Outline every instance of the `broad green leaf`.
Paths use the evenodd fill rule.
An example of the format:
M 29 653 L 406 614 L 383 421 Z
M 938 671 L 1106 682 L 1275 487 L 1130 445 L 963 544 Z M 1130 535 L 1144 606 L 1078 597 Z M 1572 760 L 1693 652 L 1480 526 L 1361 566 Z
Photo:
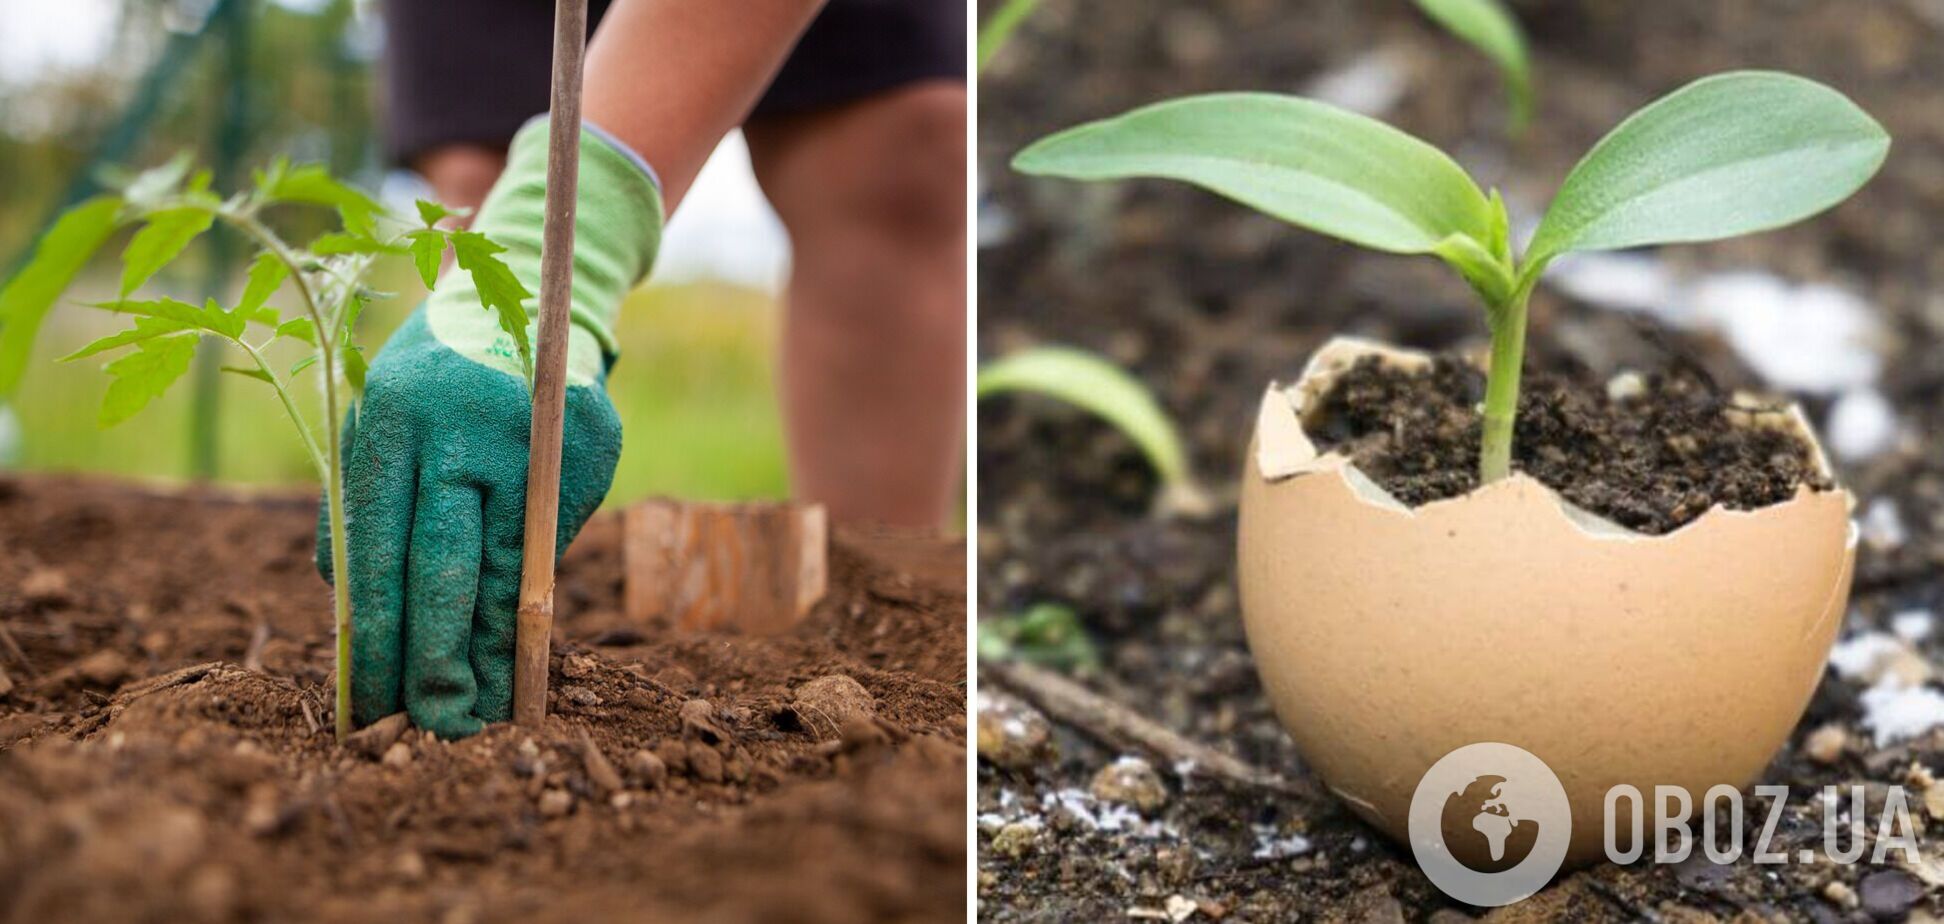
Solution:
M 1149 390 L 1139 380 L 1096 354 L 1068 347 L 1039 347 L 1019 351 L 986 364 L 978 372 L 975 388 L 980 399 L 1008 392 L 1034 392 L 1066 401 L 1105 419 L 1130 438 L 1141 449 L 1165 483 L 1185 483 L 1190 479 L 1184 446 L 1176 428 Z
M 98 249 L 112 236 L 119 225 L 124 200 L 116 196 L 100 196 L 86 201 L 63 214 L 40 239 L 29 262 L 0 289 L 0 398 L 13 394 L 23 374 L 37 331 L 48 310 Z
M 1885 129 L 1839 92 L 1810 80 L 1776 72 L 1745 71 L 1707 77 L 1683 87 L 1632 115 L 1606 136 L 1574 168 L 1551 205 L 1528 250 L 1528 265 L 1540 265 L 1560 253 L 1719 239 L 1782 226 L 1830 208 L 1856 191 L 1879 169 L 1891 144 Z
M 435 287 L 440 267 L 446 247 L 446 237 L 444 233 L 434 230 L 420 230 L 411 232 L 407 235 L 415 266 L 422 280 L 428 289 Z
M 175 193 L 189 174 L 192 164 L 192 153 L 185 150 L 178 153 L 165 163 L 141 172 L 128 181 L 123 188 L 123 197 L 131 204 L 139 208 L 148 208 Z
M 185 333 L 155 338 L 138 343 L 136 351 L 107 364 L 104 368 L 113 378 L 107 390 L 97 421 L 104 427 L 111 426 L 129 418 L 161 394 L 188 370 L 195 353 L 198 336 Z
M 152 212 L 146 216 L 147 224 L 133 236 L 122 255 L 123 267 L 120 295 L 126 298 L 163 267 L 173 260 L 197 237 L 209 229 L 214 220 L 214 214 L 205 208 L 185 207 Z
M 1018 27 L 1031 13 L 1039 0 L 1007 0 L 1004 4 L 992 13 L 979 30 L 976 53 L 976 71 L 983 71 L 990 60 L 1009 40 Z
M 240 338 L 245 330 L 245 319 L 224 311 L 212 298 L 201 307 L 165 297 L 152 300 L 121 300 L 94 304 L 90 306 L 111 312 L 164 319 L 180 323 L 189 328 L 211 332 L 229 339 Z
M 1510 128 L 1519 132 L 1529 120 L 1532 108 L 1532 93 L 1529 58 L 1525 38 L 1516 18 L 1497 0 L 1415 0 L 1421 10 L 1449 31 L 1480 50 L 1499 67 L 1511 104 Z
M 426 228 L 432 228 L 440 221 L 447 217 L 455 214 L 454 210 L 448 208 L 440 203 L 421 199 L 417 199 L 416 204 L 417 210 Z
M 260 368 L 254 367 L 226 366 L 220 367 L 221 371 L 235 374 L 254 379 L 270 384 L 275 384 L 275 381 L 269 373 Z
M 1485 195 L 1455 162 L 1432 146 L 1380 122 L 1329 105 L 1296 97 L 1261 93 L 1232 93 L 1188 97 L 1145 107 L 1108 120 L 1078 126 L 1038 141 L 1016 156 L 1013 166 L 1026 173 L 1092 180 L 1155 176 L 1191 182 L 1293 224 L 1379 250 L 1400 253 L 1429 253 L 1455 233 L 1486 241 L 1492 214 Z
M 57 361 L 68 362 L 95 355 L 102 352 L 169 334 L 194 329 L 194 325 L 181 321 L 161 317 L 146 316 L 137 318 L 134 327 L 94 341 L 67 356 L 62 357 Z
M 341 362 L 345 378 L 355 393 L 361 395 L 365 388 L 367 365 L 361 348 L 354 346 L 345 346 L 341 353 Z
M 495 312 L 500 326 L 514 341 L 524 364 L 530 371 L 532 350 L 527 328 L 529 317 L 523 301 L 531 296 L 506 264 L 495 256 L 506 249 L 480 233 L 469 231 L 455 231 L 449 235 L 458 267 L 471 274 L 482 307 Z
M 265 251 L 257 254 L 248 272 L 246 285 L 235 313 L 252 319 L 288 277 L 288 266 L 274 254 Z
M 291 337 L 312 345 L 317 345 L 315 326 L 310 318 L 294 318 L 284 322 L 275 329 L 274 337 Z
M 313 164 L 279 169 L 278 165 L 259 177 L 263 195 L 270 201 L 300 203 L 326 206 L 338 210 L 346 230 L 365 238 L 376 237 L 375 217 L 383 211 L 378 203 L 365 193 L 332 177 L 324 166 Z

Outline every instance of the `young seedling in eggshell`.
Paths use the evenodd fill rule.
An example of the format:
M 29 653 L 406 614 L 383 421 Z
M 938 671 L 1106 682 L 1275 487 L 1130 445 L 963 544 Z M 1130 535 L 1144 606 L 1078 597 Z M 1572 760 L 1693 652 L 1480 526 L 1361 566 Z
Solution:
M 1814 81 L 1783 73 L 1746 70 L 1696 80 L 1633 114 L 1594 146 L 1570 173 L 1523 251 L 1514 247 L 1506 208 L 1497 190 L 1486 193 L 1450 158 L 1431 145 L 1376 120 L 1305 98 L 1263 93 L 1227 93 L 1181 98 L 1070 129 L 1038 141 L 1017 155 L 1012 165 L 1028 174 L 1095 180 L 1155 177 L 1188 181 L 1298 226 L 1383 252 L 1437 255 L 1467 282 L 1483 303 L 1492 340 L 1478 462 L 1482 483 L 1509 475 L 1529 297 L 1549 263 L 1563 254 L 1732 237 L 1787 225 L 1832 207 L 1859 189 L 1883 164 L 1891 139 L 1882 127 L 1841 93 Z

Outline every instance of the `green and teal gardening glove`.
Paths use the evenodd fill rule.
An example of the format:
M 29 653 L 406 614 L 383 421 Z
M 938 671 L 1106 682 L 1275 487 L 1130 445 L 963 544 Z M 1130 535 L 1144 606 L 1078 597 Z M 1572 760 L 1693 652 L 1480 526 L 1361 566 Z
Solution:
M 359 726 L 404 709 L 415 724 L 447 739 L 475 734 L 487 723 L 510 719 L 531 405 L 527 376 L 513 341 L 481 305 L 470 273 L 454 270 L 443 275 L 426 303 L 408 319 L 372 361 L 361 405 L 347 422 L 343 439 L 351 574 L 353 719 Z M 557 550 L 563 552 L 608 492 L 621 448 L 620 420 L 604 389 L 615 348 L 611 328 L 625 293 L 647 275 L 657 250 L 663 218 L 659 186 L 650 168 L 625 146 L 589 126 L 582 139 Z M 508 250 L 500 256 L 530 293 L 539 291 L 548 135 L 545 117 L 530 122 L 513 140 L 505 169 L 471 226 Z M 318 565 L 329 581 L 328 525 L 320 518 Z M 529 299 L 529 338 L 536 336 L 537 306 Z

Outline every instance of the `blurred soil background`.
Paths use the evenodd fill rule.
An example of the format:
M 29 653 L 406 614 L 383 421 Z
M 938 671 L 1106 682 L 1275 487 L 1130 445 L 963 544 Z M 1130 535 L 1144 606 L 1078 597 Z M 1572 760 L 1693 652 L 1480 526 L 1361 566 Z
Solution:
M 1045 650 L 1013 649 L 1194 743 L 1296 781 L 1292 789 L 1211 782 L 1147 748 L 1105 745 L 1096 731 L 1037 710 L 998 670 L 981 675 L 978 816 L 980 916 L 992 921 L 1573 920 L 1932 920 L 1944 907 L 1943 695 L 1935 677 L 1944 642 L 1936 617 L 1944 596 L 1944 276 L 1944 93 L 1944 4 L 1935 0 L 1639 2 L 1628 0 L 1510 0 L 1534 46 L 1538 116 L 1522 138 L 1504 138 L 1505 103 L 1492 65 L 1403 2 L 1352 0 L 1047 0 L 980 78 L 980 358 L 1044 343 L 1098 350 L 1145 381 L 1185 432 L 1194 469 L 1218 501 L 1209 518 L 1153 516 L 1154 477 L 1130 441 L 1092 418 L 1044 399 L 1005 396 L 980 406 L 977 606 L 983 629 L 1072 615 L 1080 634 Z M 1304 794 L 1302 764 L 1263 696 L 1245 646 L 1234 587 L 1235 479 L 1264 384 L 1294 378 L 1310 351 L 1332 334 L 1355 334 L 1431 349 L 1481 346 L 1485 324 L 1468 291 L 1436 261 L 1374 254 L 1308 234 L 1179 183 L 1082 184 L 1020 177 L 1005 166 L 1019 147 L 1054 130 L 1173 96 L 1225 89 L 1311 94 L 1380 117 L 1453 153 L 1481 182 L 1500 186 L 1527 231 L 1576 159 L 1627 113 L 1695 78 L 1739 67 L 1788 69 L 1840 88 L 1886 125 L 1895 141 L 1885 169 L 1847 205 L 1784 231 L 1721 243 L 1560 261 L 1535 298 L 1530 364 L 1597 375 L 1693 365 L 1722 385 L 1782 393 L 1804 402 L 1857 501 L 1863 538 L 1851 611 L 1829 671 L 1799 728 L 1761 780 L 1792 787 L 1777 848 L 1821 847 L 1820 786 L 1863 785 L 1878 808 L 1889 784 L 1907 785 L 1925 837 L 1922 861 L 1884 866 L 1710 864 L 1602 866 L 1564 876 L 1533 900 L 1496 913 L 1452 906 L 1401 851 L 1330 800 Z

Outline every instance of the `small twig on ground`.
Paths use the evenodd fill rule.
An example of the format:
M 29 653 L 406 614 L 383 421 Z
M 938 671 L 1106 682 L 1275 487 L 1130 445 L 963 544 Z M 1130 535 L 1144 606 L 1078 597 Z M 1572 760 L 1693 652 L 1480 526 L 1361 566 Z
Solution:
M 1123 705 L 1102 696 L 1061 675 L 1031 665 L 980 660 L 979 675 L 1031 702 L 1051 717 L 1078 730 L 1112 748 L 1143 750 L 1158 758 L 1177 775 L 1205 777 L 1252 788 L 1260 788 L 1306 799 L 1321 798 L 1316 786 L 1305 780 L 1292 780 L 1186 738 Z
M 271 630 L 267 621 L 260 620 L 256 624 L 252 637 L 246 649 L 242 665 L 247 672 L 263 673 L 262 656 L 263 650 L 271 636 Z
M 21 648 L 4 622 L 0 622 L 0 644 L 4 644 L 8 652 L 22 667 L 30 677 L 38 677 L 39 673 Z

